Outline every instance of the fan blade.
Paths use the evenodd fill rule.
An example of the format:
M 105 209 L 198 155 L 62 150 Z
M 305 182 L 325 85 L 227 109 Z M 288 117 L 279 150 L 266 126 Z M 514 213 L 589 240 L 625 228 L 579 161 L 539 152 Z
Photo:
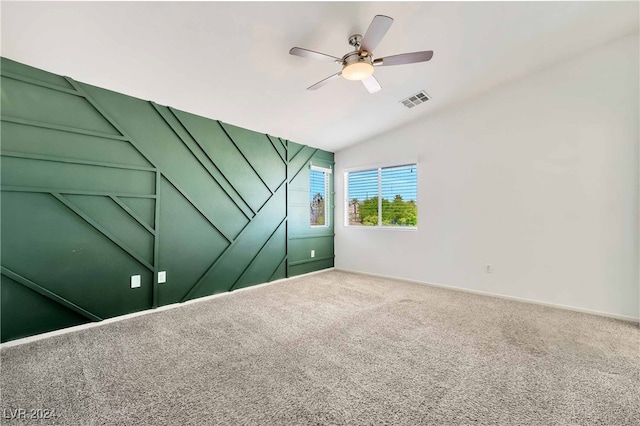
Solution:
M 393 22 L 393 19 L 387 16 L 381 15 L 376 15 L 373 19 L 364 36 L 361 42 L 360 51 L 374 52 L 373 51 L 383 38 L 389 29 Z
M 382 89 L 379 83 L 373 75 L 361 81 L 365 87 L 369 92 L 370 93 L 375 93 Z
M 315 90 L 327 84 L 331 81 L 340 76 L 342 72 L 339 72 L 326 78 L 311 86 L 306 89 L 308 90 Z
M 333 56 L 321 53 L 306 49 L 297 47 L 294 47 L 288 52 L 292 55 L 296 55 L 302 57 L 306 57 L 314 59 L 327 61 L 334 62 L 341 62 L 341 59 Z
M 372 63 L 376 66 L 383 66 L 398 65 L 414 63 L 423 62 L 429 61 L 433 56 L 433 51 L 422 51 L 420 52 L 407 53 L 380 58 L 375 59 Z

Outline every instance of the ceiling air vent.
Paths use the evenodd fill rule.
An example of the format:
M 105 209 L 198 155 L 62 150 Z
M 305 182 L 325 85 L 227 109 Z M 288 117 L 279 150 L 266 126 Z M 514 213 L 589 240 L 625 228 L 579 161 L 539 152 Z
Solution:
M 412 108 L 415 106 L 425 102 L 431 99 L 429 95 L 423 90 L 407 98 L 400 101 L 405 106 L 408 108 Z

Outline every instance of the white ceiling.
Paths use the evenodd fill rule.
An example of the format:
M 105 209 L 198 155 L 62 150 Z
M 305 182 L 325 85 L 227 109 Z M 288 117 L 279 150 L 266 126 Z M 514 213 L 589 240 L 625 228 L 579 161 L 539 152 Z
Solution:
M 624 35 L 639 31 L 638 2 L 354 2 L 290 2 L 104 3 L 2 2 L 2 56 L 105 88 L 308 145 L 335 151 L 424 116 L 520 76 L 537 70 Z M 340 79 L 314 92 L 305 88 L 340 70 L 337 64 L 288 55 L 289 49 L 296 45 L 340 57 L 351 49 L 346 39 L 353 33 L 364 33 L 375 14 L 389 15 L 396 20 L 374 53 L 376 57 L 421 50 L 435 50 L 431 62 L 376 69 L 375 74 L 384 89 L 376 94 L 369 94 L 360 83 Z M 429 102 L 409 110 L 398 101 L 424 88 L 434 98 Z

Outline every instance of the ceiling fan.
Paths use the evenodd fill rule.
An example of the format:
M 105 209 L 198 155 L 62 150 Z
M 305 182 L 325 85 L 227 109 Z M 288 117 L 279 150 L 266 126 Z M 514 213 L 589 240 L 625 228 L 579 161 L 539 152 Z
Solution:
M 370 94 L 379 91 L 381 87 L 377 80 L 373 75 L 374 67 L 408 64 L 429 61 L 433 55 L 433 51 L 423 51 L 401 54 L 374 59 L 373 51 L 383 38 L 393 22 L 392 18 L 382 15 L 376 15 L 373 19 L 364 36 L 357 34 L 350 36 L 348 43 L 356 49 L 346 54 L 341 58 L 307 49 L 296 47 L 290 48 L 289 54 L 326 61 L 335 62 L 343 66 L 341 71 L 326 78 L 307 88 L 309 90 L 315 90 L 327 84 L 340 76 L 348 80 L 361 81 Z

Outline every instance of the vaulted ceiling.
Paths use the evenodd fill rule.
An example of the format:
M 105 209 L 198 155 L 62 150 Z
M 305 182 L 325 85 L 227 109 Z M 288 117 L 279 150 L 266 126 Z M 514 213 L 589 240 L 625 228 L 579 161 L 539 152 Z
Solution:
M 638 2 L 321 2 L 189 2 L 96 3 L 86 2 L 2 2 L 2 56 L 98 86 L 301 143 L 335 151 L 433 113 L 526 74 L 531 73 L 633 32 L 639 32 Z M 305 88 L 341 69 L 337 64 L 292 56 L 287 52 L 295 45 L 341 57 L 351 49 L 347 42 L 350 34 L 364 33 L 375 14 L 389 15 L 396 20 L 374 53 L 378 57 L 421 50 L 432 50 L 436 53 L 429 63 L 377 68 L 374 72 L 383 90 L 370 95 L 360 83 L 339 79 L 314 92 Z M 433 100 L 408 110 L 399 100 L 424 89 Z

